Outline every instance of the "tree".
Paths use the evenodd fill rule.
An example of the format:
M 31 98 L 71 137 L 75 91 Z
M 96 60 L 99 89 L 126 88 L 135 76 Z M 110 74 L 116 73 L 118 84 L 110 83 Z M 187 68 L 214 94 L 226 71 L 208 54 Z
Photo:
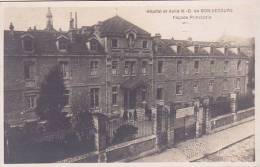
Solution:
M 58 66 L 54 66 L 47 75 L 44 80 L 41 84 L 39 97 L 37 101 L 37 106 L 35 111 L 38 116 L 39 116 L 41 120 L 47 120 L 48 124 L 48 128 L 52 130 L 63 129 L 67 128 L 70 126 L 70 122 L 68 118 L 66 117 L 66 113 L 62 112 L 66 102 L 66 97 L 64 96 L 65 92 L 65 88 L 62 76 L 61 77 L 60 71 Z
M 78 95 L 73 98 L 72 107 L 73 116 L 72 123 L 73 129 L 75 130 L 80 141 L 85 140 L 87 140 L 93 134 L 90 132 L 93 132 L 94 128 L 93 116 L 92 113 L 91 114 L 88 107 L 87 98 L 86 100 L 87 95 Z

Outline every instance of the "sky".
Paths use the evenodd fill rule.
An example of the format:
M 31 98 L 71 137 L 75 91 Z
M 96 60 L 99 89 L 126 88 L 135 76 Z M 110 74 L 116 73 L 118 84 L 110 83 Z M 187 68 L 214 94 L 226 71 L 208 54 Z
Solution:
M 183 2 L 177 3 L 160 4 L 146 3 L 136 4 L 132 3 L 129 5 L 114 2 L 114 4 L 103 2 L 102 5 L 93 3 L 90 6 L 87 2 L 81 7 L 78 5 L 72 4 L 64 6 L 61 2 L 54 5 L 46 3 L 32 6 L 24 5 L 6 5 L 4 8 L 4 28 L 8 29 L 10 22 L 12 22 L 16 30 L 27 30 L 29 26 L 33 27 L 36 26 L 38 30 L 46 28 L 46 19 L 47 7 L 51 7 L 53 18 L 54 28 L 57 29 L 68 30 L 69 24 L 70 12 L 77 12 L 78 18 L 78 27 L 91 25 L 117 15 L 131 22 L 149 32 L 153 35 L 156 33 L 160 33 L 163 38 L 186 39 L 190 37 L 194 40 L 200 40 L 213 41 L 225 34 L 226 35 L 244 37 L 254 37 L 257 29 L 257 18 L 259 18 L 259 13 L 254 5 L 246 1 L 242 1 L 239 3 L 230 3 L 220 1 L 220 3 L 214 2 L 213 3 L 207 2 L 187 3 Z M 201 9 L 208 9 L 212 12 L 212 9 L 228 9 L 233 12 L 195 13 L 195 11 L 201 11 Z M 211 17 L 211 19 L 173 19 L 173 17 L 179 17 L 178 16 L 183 18 L 193 16 L 202 16 Z M 169 10 L 175 11 L 185 9 L 185 13 L 169 13 Z M 147 10 L 153 10 L 154 13 L 148 13 Z M 187 13 L 189 8 L 193 13 Z M 167 11 L 167 13 L 163 13 L 162 11 Z M 161 14 L 157 12 L 161 10 Z

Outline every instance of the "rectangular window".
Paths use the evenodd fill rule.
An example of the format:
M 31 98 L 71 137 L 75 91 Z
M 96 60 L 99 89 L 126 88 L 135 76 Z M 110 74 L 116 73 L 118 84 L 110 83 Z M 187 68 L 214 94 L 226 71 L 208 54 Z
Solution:
M 212 59 L 212 61 L 210 61 L 210 72 L 214 72 L 215 68 L 215 63 Z
M 112 105 L 116 105 L 117 104 L 117 100 L 118 92 L 116 91 L 118 91 L 116 86 L 112 87 Z
M 228 55 L 228 48 L 226 46 L 224 49 L 224 55 Z
M 91 88 L 90 91 L 90 106 L 91 108 L 95 108 L 99 107 L 99 88 Z
M 28 51 L 29 52 L 33 51 L 33 40 L 31 39 L 23 39 L 23 47 L 24 51 Z
M 133 61 L 126 61 L 125 64 L 125 75 L 131 75 L 135 74 L 135 62 Z
M 60 61 L 59 64 L 60 68 L 60 72 L 63 78 L 69 78 L 69 65 L 67 61 Z
M 97 42 L 95 40 L 91 40 L 90 43 L 90 50 L 95 51 L 97 50 Z
M 236 79 L 236 83 L 235 87 L 236 89 L 240 89 L 240 78 L 238 78 Z
M 224 90 L 228 90 L 228 86 L 227 83 L 228 85 L 227 79 L 224 79 L 223 84 L 223 88 Z
M 214 53 L 214 48 L 212 47 L 210 47 L 210 54 L 213 55 Z
M 34 62 L 25 62 L 24 67 L 24 78 L 27 79 L 34 79 L 35 75 L 35 66 Z
M 142 61 L 142 74 L 146 74 L 147 72 L 147 62 L 146 61 Z
M 94 75 L 93 76 L 97 75 L 98 67 L 98 61 L 91 61 L 90 64 L 90 75 Z
M 157 88 L 157 100 L 162 100 L 163 98 L 163 88 Z
M 28 95 L 26 96 L 25 97 L 25 101 L 26 109 L 34 109 L 36 106 L 36 95 Z
M 194 93 L 198 93 L 199 91 L 199 82 L 197 81 L 195 81 L 193 85 Z
M 118 48 L 118 40 L 116 39 L 112 39 L 112 48 Z
M 213 88 L 214 80 L 210 80 L 209 83 L 209 92 L 213 92 Z
M 196 55 L 199 51 L 199 47 L 195 46 L 194 48 L 194 52 Z
M 64 102 L 65 106 L 67 106 L 71 103 L 69 103 L 70 99 L 69 101 L 70 97 L 70 91 L 69 90 L 65 90 L 64 95 L 65 104 Z
M 228 63 L 230 62 L 226 61 L 224 63 L 224 70 L 223 68 L 224 72 L 228 72 Z
M 59 40 L 58 42 L 58 46 L 59 50 L 66 50 L 67 48 L 67 42 L 66 42 L 63 40 Z
M 181 46 L 177 46 L 177 53 L 180 54 L 181 52 Z
M 182 73 L 183 70 L 182 67 L 183 69 L 182 65 L 182 61 L 178 60 L 180 61 L 177 61 L 177 72 Z
M 117 75 L 118 73 L 118 61 L 112 61 L 112 75 Z
M 162 73 L 163 71 L 163 61 L 158 61 L 158 73 Z
M 183 87 L 182 82 L 177 82 L 176 85 L 176 95 L 182 95 L 183 93 Z
M 144 86 L 141 91 L 141 99 L 142 101 L 146 101 L 146 88 Z
M 148 42 L 147 41 L 143 41 L 143 48 L 146 49 L 148 48 Z
M 196 73 L 200 72 L 199 71 L 199 61 L 195 61 L 194 64 L 194 68 Z

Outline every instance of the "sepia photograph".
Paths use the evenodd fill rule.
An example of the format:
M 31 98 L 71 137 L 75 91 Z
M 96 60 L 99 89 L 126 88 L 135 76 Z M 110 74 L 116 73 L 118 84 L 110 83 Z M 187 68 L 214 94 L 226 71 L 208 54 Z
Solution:
M 255 132 L 255 43 L 257 28 L 256 17 L 258 8 L 254 3 L 247 1 L 238 1 L 238 3 L 220 2 L 186 2 L 180 3 L 175 2 L 155 3 L 136 3 L 104 2 L 100 3 L 82 2 L 82 6 L 64 2 L 26 3 L 2 3 L 3 23 L 2 35 L 3 47 L 3 101 L 3 135 L 4 164 L 80 163 L 90 163 L 131 162 L 144 164 L 148 162 L 185 162 L 189 163 L 208 162 L 250 162 L 254 164 L 256 159 Z

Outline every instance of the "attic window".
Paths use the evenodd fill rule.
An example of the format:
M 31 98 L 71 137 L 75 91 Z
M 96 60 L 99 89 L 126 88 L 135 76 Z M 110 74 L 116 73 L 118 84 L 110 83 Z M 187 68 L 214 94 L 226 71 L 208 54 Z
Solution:
M 59 40 L 58 45 L 58 49 L 61 50 L 66 50 L 67 48 L 67 43 L 65 41 L 61 40 Z
M 148 43 L 145 39 L 145 41 L 143 41 L 143 47 L 144 49 L 148 48 Z
M 95 40 L 91 40 L 90 43 L 90 50 L 95 51 L 97 50 L 97 42 Z
M 227 55 L 228 53 L 228 48 L 226 46 L 224 49 L 224 55 Z
M 214 49 L 211 45 L 210 50 L 210 54 L 213 54 L 214 52 L 213 48 Z
M 24 51 L 28 51 L 29 52 L 33 51 L 33 40 L 30 38 L 26 38 L 24 39 L 23 40 L 23 47 Z
M 199 48 L 200 47 L 196 46 L 194 48 L 194 53 L 197 54 L 199 50 Z
M 181 53 L 181 46 L 177 46 L 177 52 L 178 54 Z
M 112 39 L 112 48 L 118 48 L 118 40 L 116 39 Z

